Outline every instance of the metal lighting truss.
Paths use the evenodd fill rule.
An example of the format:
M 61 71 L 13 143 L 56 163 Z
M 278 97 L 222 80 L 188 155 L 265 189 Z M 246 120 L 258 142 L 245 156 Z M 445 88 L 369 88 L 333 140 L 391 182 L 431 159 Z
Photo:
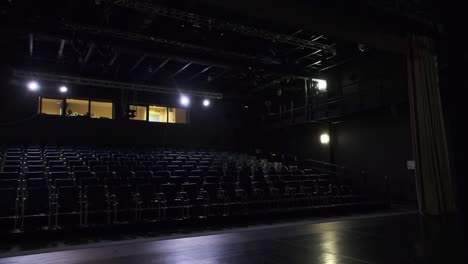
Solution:
M 191 23 L 195 24 L 198 26 L 208 28 L 214 28 L 221 30 L 229 31 L 273 41 L 316 50 L 323 50 L 329 53 L 333 54 L 337 53 L 333 47 L 314 41 L 299 38 L 285 34 L 271 32 L 250 26 L 242 25 L 224 21 L 209 17 L 203 16 L 188 12 L 172 8 L 165 7 L 146 2 L 135 0 L 117 0 L 112 3 L 116 5 L 134 9 L 147 14 L 163 16 Z
M 32 79 L 42 81 L 80 85 L 100 87 L 138 91 L 157 93 L 179 95 L 180 93 L 192 96 L 196 96 L 213 99 L 222 99 L 223 97 L 222 93 L 218 93 L 205 91 L 185 90 L 178 89 L 174 87 L 166 87 L 154 85 L 149 85 L 121 82 L 79 77 L 44 73 L 19 70 L 14 70 L 14 77 L 21 79 Z
M 77 32 L 81 32 L 89 34 L 98 35 L 103 35 L 116 38 L 133 41 L 146 41 L 156 43 L 162 45 L 180 48 L 183 49 L 191 49 L 210 54 L 216 54 L 227 57 L 236 57 L 247 60 L 251 60 L 258 61 L 263 63 L 272 64 L 277 64 L 281 63 L 277 60 L 272 58 L 255 56 L 246 54 L 228 51 L 215 49 L 191 44 L 177 41 L 160 38 L 154 36 L 150 36 L 138 33 L 121 31 L 119 30 L 94 26 L 90 25 L 76 24 L 66 24 L 61 27 L 66 30 Z

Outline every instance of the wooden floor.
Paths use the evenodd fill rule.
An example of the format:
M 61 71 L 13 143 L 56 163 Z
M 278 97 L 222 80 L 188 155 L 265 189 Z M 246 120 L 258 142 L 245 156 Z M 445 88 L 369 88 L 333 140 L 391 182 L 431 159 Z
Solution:
M 468 263 L 464 252 L 466 243 L 463 233 L 459 226 L 459 222 L 443 221 L 436 219 L 421 219 L 415 212 L 388 216 L 370 217 L 362 217 L 340 221 L 321 223 L 298 223 L 240 229 L 227 233 L 213 234 L 172 239 L 154 240 L 147 239 L 83 245 L 78 249 L 58 251 L 20 256 L 0 258 L 0 263 L 34 263 L 62 264 L 75 263 L 110 263 L 114 264 L 127 263 L 169 263 L 173 264 L 192 263 L 196 264 L 221 263 L 267 263 L 272 264 L 305 263 L 341 264 L 350 263 L 389 263 L 393 264 L 408 263 Z

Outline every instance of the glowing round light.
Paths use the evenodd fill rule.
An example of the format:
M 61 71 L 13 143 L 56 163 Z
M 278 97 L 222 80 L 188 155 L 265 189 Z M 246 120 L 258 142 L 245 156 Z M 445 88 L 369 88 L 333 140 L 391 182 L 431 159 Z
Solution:
M 66 93 L 68 90 L 69 89 L 65 86 L 61 86 L 60 85 L 59 90 L 61 93 Z
M 189 97 L 188 97 L 184 95 L 183 94 L 180 98 L 180 104 L 183 106 L 188 106 L 190 104 L 190 100 Z
M 207 107 L 210 106 L 210 100 L 206 99 L 204 99 L 203 102 L 203 106 Z
M 330 140 L 330 137 L 328 133 L 324 133 L 320 135 L 320 140 L 321 144 L 329 144 Z
M 30 81 L 27 85 L 28 89 L 31 91 L 35 91 L 39 90 L 40 86 L 39 86 L 38 82 L 34 81 Z

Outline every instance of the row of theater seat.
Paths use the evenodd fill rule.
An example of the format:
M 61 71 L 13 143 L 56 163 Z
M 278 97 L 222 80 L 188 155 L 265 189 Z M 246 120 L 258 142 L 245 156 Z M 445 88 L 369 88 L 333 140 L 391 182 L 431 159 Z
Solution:
M 358 202 L 360 197 L 353 194 L 350 186 L 335 182 L 326 174 L 318 174 L 311 170 L 301 170 L 292 166 L 287 170 L 274 170 L 270 168 L 260 167 L 258 162 L 245 162 L 237 155 L 209 153 L 144 153 L 116 154 L 108 151 L 106 155 L 100 156 L 93 150 L 86 150 L 80 154 L 78 150 L 52 151 L 61 153 L 58 159 L 48 159 L 47 149 L 24 149 L 16 150 L 6 149 L 2 156 L 2 171 L 0 175 L 0 220 L 9 221 L 11 229 L 20 230 L 33 226 L 46 226 L 50 228 L 56 228 L 60 226 L 157 221 L 168 219 L 177 219 L 205 218 L 216 215 L 246 214 L 261 210 L 341 204 Z M 34 159 L 43 163 L 30 165 L 31 153 L 37 153 Z M 20 166 L 20 170 L 3 170 L 7 166 Z M 73 153 L 73 159 L 67 159 L 62 153 Z M 7 161 L 18 160 L 20 164 L 10 165 Z M 62 161 L 62 165 L 55 165 L 51 160 Z M 83 153 L 93 155 L 84 160 Z M 165 159 L 167 155 L 173 155 L 171 161 Z

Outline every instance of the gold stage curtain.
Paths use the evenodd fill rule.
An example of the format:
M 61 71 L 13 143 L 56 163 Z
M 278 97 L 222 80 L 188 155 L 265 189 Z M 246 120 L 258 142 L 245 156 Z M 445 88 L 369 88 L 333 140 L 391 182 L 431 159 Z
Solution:
M 457 212 L 457 209 L 454 178 L 450 170 L 446 131 L 439 87 L 437 61 L 433 40 L 424 36 L 410 35 L 409 39 L 408 62 L 409 100 L 411 116 L 413 147 L 416 165 L 416 183 L 419 207 L 421 214 L 438 215 Z

